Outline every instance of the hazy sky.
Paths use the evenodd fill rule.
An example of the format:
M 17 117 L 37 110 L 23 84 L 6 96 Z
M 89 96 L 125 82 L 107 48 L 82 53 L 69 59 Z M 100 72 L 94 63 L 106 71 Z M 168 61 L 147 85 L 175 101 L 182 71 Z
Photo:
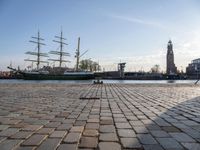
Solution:
M 118 62 L 127 62 L 126 71 L 133 71 L 142 69 L 148 71 L 153 65 L 158 64 L 165 70 L 166 62 L 167 43 L 170 38 L 174 45 L 175 63 L 178 69 L 185 68 L 189 62 L 193 59 L 200 57 L 200 0 L 0 0 L 0 70 L 4 70 L 11 62 L 15 67 L 19 65 L 23 68 L 31 64 L 23 60 L 31 57 L 24 54 L 27 51 L 35 51 L 35 45 L 29 42 L 31 36 L 37 35 L 38 28 L 47 45 L 42 47 L 42 51 L 45 52 L 58 49 L 58 45 L 52 41 L 55 35 L 58 35 L 62 25 L 64 35 L 67 39 L 68 45 L 64 48 L 72 55 L 68 59 L 72 61 L 68 66 L 74 66 L 74 55 L 77 44 L 77 38 L 81 36 L 81 51 L 90 50 L 83 58 L 92 58 L 92 60 L 99 61 L 102 66 L 107 70 L 115 70 Z

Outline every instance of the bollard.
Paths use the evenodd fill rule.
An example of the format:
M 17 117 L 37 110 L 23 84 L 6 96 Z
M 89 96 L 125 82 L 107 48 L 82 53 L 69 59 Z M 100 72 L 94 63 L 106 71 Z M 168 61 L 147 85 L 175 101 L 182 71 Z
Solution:
M 92 83 L 94 84 L 103 84 L 103 81 L 100 81 L 100 78 L 98 77 L 94 79 L 96 79 L 97 80 Z

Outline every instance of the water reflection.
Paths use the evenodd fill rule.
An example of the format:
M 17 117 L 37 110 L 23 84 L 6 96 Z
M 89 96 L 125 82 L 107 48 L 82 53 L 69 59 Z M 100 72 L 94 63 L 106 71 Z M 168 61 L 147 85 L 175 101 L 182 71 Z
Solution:
M 167 83 L 175 83 L 175 80 L 167 80 Z
M 172 84 L 176 83 L 181 84 L 193 84 L 197 81 L 195 80 L 102 80 L 104 84 L 105 83 L 113 83 L 130 84 Z M 89 84 L 93 83 L 94 80 L 20 80 L 22 79 L 18 80 L 6 80 L 2 79 L 1 78 L 0 83 L 53 83 L 60 84 L 64 83 L 75 84 L 79 83 L 80 84 Z

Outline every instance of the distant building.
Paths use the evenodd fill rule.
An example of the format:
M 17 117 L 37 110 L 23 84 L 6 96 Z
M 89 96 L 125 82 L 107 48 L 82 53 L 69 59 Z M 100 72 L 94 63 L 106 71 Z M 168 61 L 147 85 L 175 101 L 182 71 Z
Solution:
M 118 66 L 118 70 L 120 78 L 124 78 L 124 71 L 126 63 L 119 63 Z
M 200 68 L 200 58 L 196 59 L 192 60 L 192 61 L 186 68 L 186 73 L 188 76 L 192 76 L 195 77 L 199 74 Z
M 173 49 L 173 45 L 171 40 L 169 40 L 167 48 L 167 64 L 166 73 L 169 75 L 175 75 L 177 72 L 177 68 L 174 63 L 174 56 Z

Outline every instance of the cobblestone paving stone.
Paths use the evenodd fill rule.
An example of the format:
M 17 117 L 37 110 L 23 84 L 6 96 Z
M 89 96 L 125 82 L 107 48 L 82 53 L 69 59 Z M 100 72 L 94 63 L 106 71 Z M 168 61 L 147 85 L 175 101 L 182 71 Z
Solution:
M 36 150 L 34 149 L 45 150 L 49 149 L 56 150 L 96 149 L 103 150 L 133 149 L 146 150 L 183 149 L 196 150 L 200 150 L 200 86 L 187 84 L 105 84 L 101 85 L 81 84 L 60 84 L 38 83 L 28 84 L 30 83 L 16 84 L 0 84 L 0 150 Z

